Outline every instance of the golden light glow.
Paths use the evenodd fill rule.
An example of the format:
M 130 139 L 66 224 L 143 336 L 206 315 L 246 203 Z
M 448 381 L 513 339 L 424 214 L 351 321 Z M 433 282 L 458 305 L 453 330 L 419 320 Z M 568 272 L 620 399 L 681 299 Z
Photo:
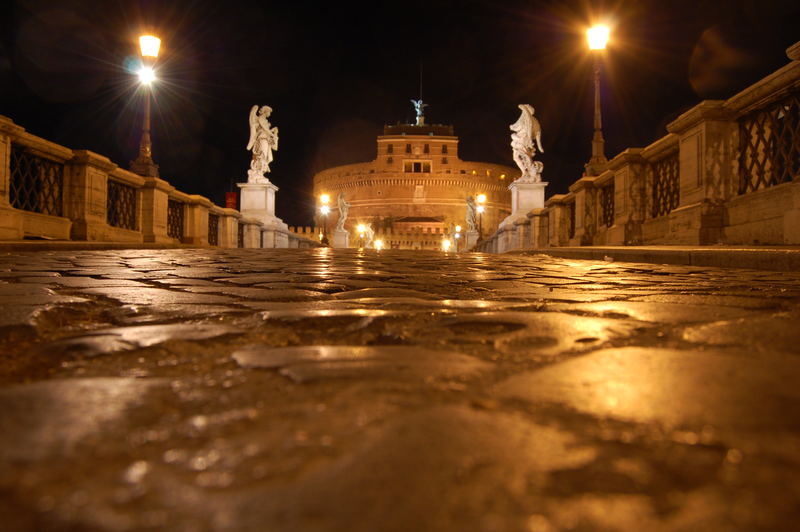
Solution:
M 357 232 L 363 235 L 364 232 L 365 234 L 366 228 L 365 224 L 358 224 L 357 227 Z
M 141 83 L 147 85 L 151 84 L 156 78 L 155 72 L 153 68 L 148 66 L 142 66 L 138 72 L 138 76 Z
M 320 197 L 320 202 L 324 205 L 325 205 L 329 204 L 330 200 L 330 198 L 329 194 L 321 194 Z
M 148 57 L 157 58 L 159 53 L 161 41 L 159 38 L 151 35 L 143 35 L 139 37 L 140 48 L 142 57 Z
M 606 48 L 606 45 L 609 39 L 610 31 L 608 26 L 600 24 L 592 27 L 587 30 L 587 38 L 590 50 L 601 50 Z
M 328 215 L 330 211 L 330 207 L 327 205 L 323 205 L 320 207 L 320 211 L 322 215 Z
M 451 245 L 451 241 L 448 239 L 443 239 L 441 244 L 442 250 L 442 251 L 446 252 L 450 250 Z
M 373 245 L 376 250 L 381 250 L 383 247 L 383 241 L 379 239 L 374 241 Z
M 482 205 L 478 205 L 476 210 L 477 212 L 477 213 L 481 214 L 485 211 L 485 207 Z
M 462 228 L 462 226 L 458 225 L 455 226 L 455 230 L 458 234 L 458 232 L 461 232 Z
M 486 202 L 487 198 L 486 194 L 478 194 L 476 200 L 479 204 L 482 204 Z

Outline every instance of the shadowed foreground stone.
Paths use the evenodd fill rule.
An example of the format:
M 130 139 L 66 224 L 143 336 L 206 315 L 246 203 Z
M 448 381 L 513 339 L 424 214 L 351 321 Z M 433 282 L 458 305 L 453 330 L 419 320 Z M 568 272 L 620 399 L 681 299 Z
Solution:
M 412 531 L 549 532 L 559 530 L 789 530 L 800 520 L 800 336 L 800 273 L 578 261 L 541 256 L 314 250 L 195 250 L 179 249 L 0 254 L 0 524 L 10 531 Z

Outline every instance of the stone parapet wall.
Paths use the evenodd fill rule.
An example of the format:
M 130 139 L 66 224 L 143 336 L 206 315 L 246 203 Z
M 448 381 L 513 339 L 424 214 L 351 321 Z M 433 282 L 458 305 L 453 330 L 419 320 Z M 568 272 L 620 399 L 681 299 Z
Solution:
M 160 178 L 141 176 L 121 168 L 104 156 L 85 150 L 73 150 L 28 133 L 9 118 L 0 115 L 0 240 L 42 239 L 123 243 L 156 243 L 171 245 L 238 247 L 238 223 L 244 223 L 247 229 L 244 247 L 305 247 L 320 246 L 319 242 L 281 228 L 267 227 L 255 220 L 244 220 L 238 211 L 217 206 L 203 196 L 187 194 Z
M 528 214 L 533 226 L 527 233 L 520 226 L 508 227 L 477 243 L 474 250 L 501 252 L 517 249 L 568 246 L 660 244 L 665 245 L 800 245 L 800 60 L 800 42 L 787 50 L 790 63 L 728 99 L 702 101 L 669 124 L 666 135 L 644 148 L 629 148 L 613 158 L 599 176 L 582 177 L 569 187 L 569 194 L 552 196 L 543 209 Z

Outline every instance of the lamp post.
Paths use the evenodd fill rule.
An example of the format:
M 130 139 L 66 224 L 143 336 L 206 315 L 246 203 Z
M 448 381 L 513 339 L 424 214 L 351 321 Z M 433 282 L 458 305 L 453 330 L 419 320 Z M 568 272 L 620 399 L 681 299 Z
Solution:
M 365 224 L 358 224 L 357 227 L 357 231 L 359 234 L 359 248 L 363 248 L 364 246 L 364 240 L 365 236 L 366 228 Z
M 592 154 L 590 160 L 585 166 L 587 175 L 592 176 L 596 176 L 603 172 L 608 161 L 604 153 L 604 140 L 602 132 L 602 125 L 600 95 L 600 55 L 605 48 L 609 38 L 610 31 L 607 25 L 595 25 L 587 30 L 587 37 L 589 48 L 592 52 L 594 69 L 594 131 L 592 139 Z
M 457 254 L 459 251 L 459 246 L 462 228 L 462 226 L 460 225 L 456 225 L 454 229 L 455 230 L 454 235 L 456 251 Z
M 330 211 L 330 196 L 327 194 L 320 194 L 320 201 L 321 205 L 320 207 L 320 211 L 323 221 L 323 236 L 321 241 L 323 245 L 328 245 L 329 241 L 327 231 L 327 217 Z
M 477 204 L 478 204 L 476 210 L 479 216 L 479 240 L 483 238 L 482 225 L 482 216 L 485 209 L 486 198 L 487 200 L 486 194 L 478 194 L 476 198 Z
M 130 165 L 130 171 L 146 177 L 159 177 L 158 167 L 152 159 L 152 146 L 150 134 L 151 94 L 151 84 L 156 80 L 154 65 L 159 53 L 161 41 L 158 37 L 150 35 L 142 35 L 139 39 L 142 65 L 138 73 L 140 82 L 144 91 L 144 113 L 142 133 L 138 156 Z

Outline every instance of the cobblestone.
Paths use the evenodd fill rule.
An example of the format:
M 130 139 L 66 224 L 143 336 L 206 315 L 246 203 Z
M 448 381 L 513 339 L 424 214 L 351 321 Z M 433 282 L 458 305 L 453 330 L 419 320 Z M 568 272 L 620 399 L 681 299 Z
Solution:
M 785 530 L 800 520 L 800 273 L 574 260 L 544 256 L 329 250 L 175 250 L 45 251 L 0 255 L 0 517 L 5 530 L 344 531 Z

